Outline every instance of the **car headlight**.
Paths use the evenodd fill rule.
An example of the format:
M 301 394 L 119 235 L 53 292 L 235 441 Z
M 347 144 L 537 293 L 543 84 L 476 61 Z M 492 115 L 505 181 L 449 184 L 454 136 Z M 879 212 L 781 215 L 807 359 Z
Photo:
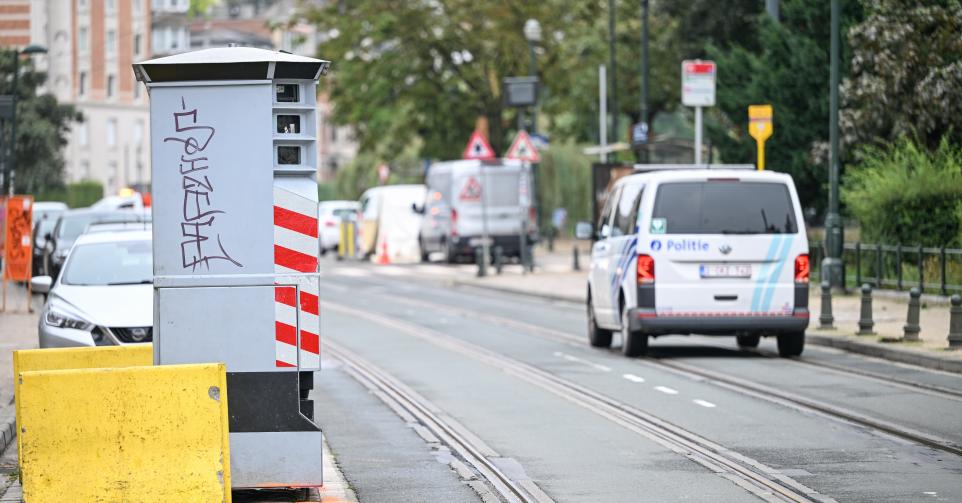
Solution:
M 72 317 L 52 309 L 48 309 L 44 315 L 44 320 L 47 325 L 52 327 L 73 329 L 87 331 L 91 330 L 95 326 L 91 323 L 84 320 Z

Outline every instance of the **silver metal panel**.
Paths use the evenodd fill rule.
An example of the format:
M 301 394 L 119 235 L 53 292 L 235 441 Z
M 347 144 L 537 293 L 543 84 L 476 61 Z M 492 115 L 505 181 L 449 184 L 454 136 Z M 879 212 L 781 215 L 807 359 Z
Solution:
M 218 287 L 239 286 L 297 285 L 307 289 L 313 285 L 316 290 L 319 273 L 294 273 L 292 274 L 250 275 L 225 275 L 215 276 L 211 275 L 181 276 L 154 276 L 154 288 Z
M 151 94 L 151 111 L 154 272 L 158 276 L 207 274 L 269 274 L 273 272 L 273 198 L 272 85 L 268 82 L 236 86 L 198 86 L 154 87 Z
M 252 433 L 230 433 L 231 474 L 232 488 L 279 487 L 317 487 L 323 484 L 322 463 L 322 432 L 274 432 Z
M 155 288 L 159 318 L 155 330 L 155 356 L 158 364 L 179 364 L 205 362 L 224 362 L 229 372 L 281 371 L 275 365 L 275 331 L 274 286 L 255 287 L 167 288 Z

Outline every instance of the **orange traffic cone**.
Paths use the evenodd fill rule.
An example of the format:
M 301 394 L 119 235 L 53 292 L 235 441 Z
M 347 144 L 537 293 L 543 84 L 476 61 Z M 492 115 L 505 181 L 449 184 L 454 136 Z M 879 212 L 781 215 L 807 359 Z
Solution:
M 388 247 L 386 239 L 385 241 L 382 241 L 381 248 L 381 252 L 377 258 L 377 263 L 383 265 L 390 264 L 390 260 L 388 252 Z

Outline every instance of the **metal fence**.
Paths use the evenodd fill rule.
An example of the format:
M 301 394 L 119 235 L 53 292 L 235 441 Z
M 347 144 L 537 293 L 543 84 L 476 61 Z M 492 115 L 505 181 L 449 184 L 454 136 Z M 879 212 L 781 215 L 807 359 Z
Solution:
M 962 249 L 953 248 L 879 244 L 855 242 L 845 242 L 843 252 L 844 273 L 842 285 L 846 288 L 867 283 L 876 288 L 903 290 L 917 287 L 923 292 L 947 295 L 962 291 Z M 819 274 L 820 264 L 825 255 L 824 241 L 810 240 L 810 251 L 815 277 Z

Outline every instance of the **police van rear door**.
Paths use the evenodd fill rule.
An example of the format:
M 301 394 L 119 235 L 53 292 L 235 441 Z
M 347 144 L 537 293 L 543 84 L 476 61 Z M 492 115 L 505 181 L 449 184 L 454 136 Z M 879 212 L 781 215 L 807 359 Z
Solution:
M 796 256 L 807 252 L 807 241 L 798 218 L 797 197 L 783 180 L 765 180 L 755 177 L 665 181 L 659 184 L 648 224 L 649 238 L 648 246 L 655 261 L 655 286 L 656 308 L 658 314 L 684 316 L 730 316 L 791 315 L 794 308 L 794 272 Z

